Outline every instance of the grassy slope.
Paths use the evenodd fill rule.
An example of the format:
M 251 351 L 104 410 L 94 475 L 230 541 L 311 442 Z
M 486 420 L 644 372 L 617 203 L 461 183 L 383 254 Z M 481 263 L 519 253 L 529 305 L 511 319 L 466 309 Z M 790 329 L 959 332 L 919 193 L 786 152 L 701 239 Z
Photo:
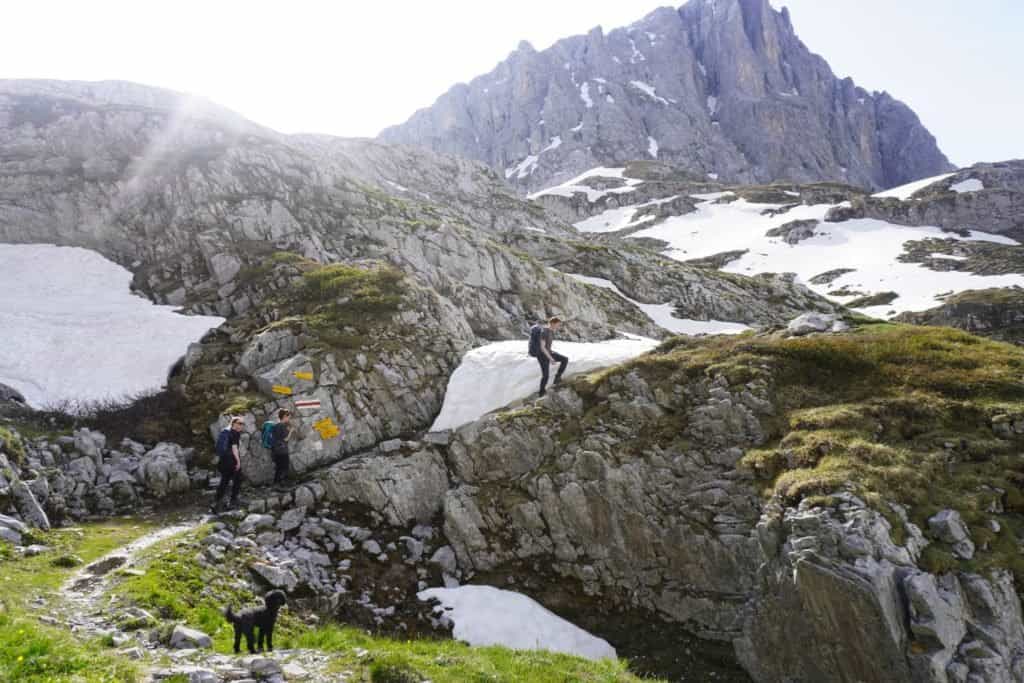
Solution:
M 62 529 L 35 536 L 37 541 L 54 549 L 32 558 L 16 558 L 8 545 L 0 542 L 0 600 L 4 606 L 0 613 L 0 681 L 51 682 L 72 681 L 85 683 L 138 680 L 138 671 L 132 663 L 102 652 L 100 643 L 79 641 L 63 629 L 42 625 L 28 608 L 32 600 L 41 595 L 52 602 L 54 592 L 76 569 L 53 566 L 53 559 L 73 553 L 87 563 L 145 533 L 149 528 L 148 524 L 132 521 L 112 521 L 89 525 L 78 529 Z
M 303 624 L 289 609 L 281 613 L 274 644 L 280 649 L 301 648 L 319 649 L 332 655 L 330 666 L 333 671 L 354 673 L 355 679 L 379 682 L 431 680 L 435 683 L 472 681 L 601 682 L 627 682 L 640 680 L 627 672 L 625 662 L 591 662 L 580 658 L 543 652 L 518 652 L 499 647 L 471 648 L 455 641 L 426 639 L 405 641 L 371 635 L 361 630 L 337 624 L 328 624 L 313 628 Z M 122 599 L 148 609 L 165 619 L 182 621 L 211 635 L 217 652 L 231 653 L 233 631 L 219 612 L 227 602 L 238 604 L 254 601 L 257 597 L 243 587 L 236 577 L 245 576 L 248 557 L 244 552 L 230 551 L 223 564 L 216 568 L 204 568 L 193 560 L 199 548 L 196 542 L 209 529 L 201 529 L 194 534 L 167 540 L 146 551 L 142 576 L 128 576 L 116 590 Z
M 927 518 L 942 508 L 952 507 L 962 512 L 981 551 L 972 561 L 960 563 L 939 543 L 927 549 L 924 564 L 937 570 L 960 566 L 973 571 L 999 565 L 1014 570 L 1018 581 L 1024 580 L 1024 562 L 1017 549 L 1017 533 L 1024 533 L 1022 435 L 998 435 L 992 424 L 1024 417 L 1024 349 L 948 329 L 879 324 L 867 325 L 850 334 L 788 339 L 768 337 L 715 338 L 705 341 L 678 339 L 667 342 L 656 352 L 611 373 L 635 368 L 654 383 L 683 383 L 702 374 L 723 374 L 734 384 L 766 379 L 778 413 L 765 424 L 771 439 L 765 447 L 748 452 L 741 465 L 765 482 L 765 495 L 779 495 L 791 504 L 808 497 L 821 506 L 831 504 L 828 494 L 849 487 L 886 515 L 893 516 L 885 500 L 908 505 L 911 519 L 927 532 Z M 992 505 L 1005 505 L 1006 513 L 997 516 L 1002 529 L 995 533 L 989 525 Z

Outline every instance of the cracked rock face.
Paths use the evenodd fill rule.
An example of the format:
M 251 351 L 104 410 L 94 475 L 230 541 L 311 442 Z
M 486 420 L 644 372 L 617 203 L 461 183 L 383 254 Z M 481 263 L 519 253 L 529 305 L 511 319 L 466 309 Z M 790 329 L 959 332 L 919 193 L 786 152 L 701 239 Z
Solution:
M 525 42 L 490 73 L 456 86 L 403 124 L 385 130 L 380 137 L 384 141 L 414 144 L 483 161 L 526 190 L 551 186 L 596 166 L 622 166 L 635 159 L 655 159 L 730 182 L 752 182 L 836 180 L 871 188 L 891 187 L 953 169 L 912 110 L 886 93 L 871 93 L 833 74 L 825 60 L 809 51 L 795 34 L 788 11 L 775 12 L 767 0 L 692 0 L 679 9 L 661 8 L 631 26 L 604 33 L 600 29 L 562 40 L 540 53 Z
M 485 572 L 518 560 L 550 556 L 555 571 L 584 583 L 588 590 L 615 604 L 640 605 L 672 621 L 687 622 L 702 638 L 729 639 L 741 629 L 743 604 L 738 598 L 753 590 L 754 573 L 749 570 L 760 563 L 761 553 L 753 532 L 760 507 L 752 484 L 732 469 L 744 449 L 764 439 L 757 416 L 770 408 L 756 385 L 735 393 L 716 383 L 699 383 L 675 394 L 657 397 L 638 375 L 620 376 L 608 389 L 608 409 L 629 429 L 617 434 L 592 429 L 563 445 L 554 429 L 535 429 L 527 423 L 490 417 L 459 430 L 448 448 L 449 463 L 461 484 L 444 497 L 445 531 L 463 567 Z M 625 445 L 643 440 L 642 434 L 669 410 L 683 410 L 693 449 L 679 452 L 637 451 Z M 570 421 L 578 418 L 571 390 L 558 391 L 554 411 Z

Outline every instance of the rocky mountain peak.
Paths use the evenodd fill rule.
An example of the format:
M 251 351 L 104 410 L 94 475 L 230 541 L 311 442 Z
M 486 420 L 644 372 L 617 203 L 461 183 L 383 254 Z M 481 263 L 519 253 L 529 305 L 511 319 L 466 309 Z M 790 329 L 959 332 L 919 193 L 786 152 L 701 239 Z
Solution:
M 872 93 L 834 75 L 824 58 L 812 53 L 795 34 L 788 12 L 774 10 L 767 0 L 693 0 L 678 9 L 660 8 L 630 26 L 604 32 L 601 28 L 559 41 L 544 51 L 520 48 L 490 73 L 454 88 L 404 123 L 381 132 L 383 141 L 415 144 L 485 162 L 525 190 L 547 187 L 595 166 L 621 166 L 632 160 L 654 158 L 690 171 L 734 182 L 807 181 L 833 180 L 873 188 L 890 187 L 952 168 L 912 109 L 887 94 Z

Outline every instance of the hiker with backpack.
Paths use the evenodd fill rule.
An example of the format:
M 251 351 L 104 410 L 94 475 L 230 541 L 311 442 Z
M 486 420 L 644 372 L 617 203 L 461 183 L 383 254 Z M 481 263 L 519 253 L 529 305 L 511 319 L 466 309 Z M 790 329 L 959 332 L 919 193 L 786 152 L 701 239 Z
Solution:
M 291 417 L 291 411 L 287 409 L 280 409 L 277 414 L 278 422 L 274 422 L 269 420 L 264 423 L 261 433 L 261 445 L 270 452 L 275 467 L 274 484 L 283 484 L 289 476 L 290 462 L 290 452 L 288 443 L 291 433 L 290 421 Z
M 218 513 L 223 510 L 222 503 L 223 498 L 230 485 L 231 496 L 228 508 L 233 510 L 239 506 L 239 495 L 241 484 L 240 440 L 244 422 L 241 417 L 232 417 L 229 426 L 222 429 L 217 439 L 215 450 L 218 460 L 218 469 L 221 476 L 212 508 L 213 513 Z
M 551 317 L 545 326 L 539 322 L 530 329 L 529 355 L 537 358 L 541 371 L 541 378 L 539 396 L 543 397 L 546 393 L 549 376 L 550 365 L 555 362 L 559 362 L 559 368 L 552 383 L 555 385 L 559 384 L 569 361 L 567 357 L 552 351 L 552 347 L 555 333 L 561 325 L 561 320 L 556 317 Z

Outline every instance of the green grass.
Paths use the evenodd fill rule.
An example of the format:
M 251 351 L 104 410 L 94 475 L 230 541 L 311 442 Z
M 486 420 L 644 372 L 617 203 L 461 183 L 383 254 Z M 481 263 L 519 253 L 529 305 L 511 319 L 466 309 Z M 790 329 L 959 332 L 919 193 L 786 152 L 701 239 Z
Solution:
M 313 628 L 300 621 L 294 612 L 287 608 L 281 613 L 275 635 L 275 646 L 280 649 L 304 648 L 320 650 L 331 655 L 330 670 L 337 672 L 350 671 L 356 675 L 354 680 L 382 682 L 407 680 L 461 683 L 465 681 L 515 681 L 560 682 L 571 681 L 632 682 L 640 680 L 627 672 L 626 662 L 592 662 L 580 658 L 543 652 L 518 652 L 499 647 L 473 648 L 453 640 L 441 639 L 402 640 L 372 635 L 359 629 L 336 624 L 327 624 Z M 214 568 L 204 568 L 193 561 L 199 546 L 197 542 L 209 529 L 203 528 L 194 533 L 164 541 L 147 550 L 139 567 L 145 572 L 140 576 L 127 576 L 115 590 L 117 597 L 151 611 L 164 619 L 183 622 L 212 636 L 214 650 L 224 653 L 232 652 L 232 630 L 221 614 L 222 605 L 254 602 L 257 596 L 240 587 L 237 578 L 245 575 L 249 556 L 243 551 L 230 551 L 222 564 Z
M 968 304 L 991 305 L 1024 305 L 1024 290 L 1014 287 L 992 288 L 980 290 L 967 290 L 945 298 L 942 303 L 946 305 Z
M 282 639 L 285 647 L 315 648 L 333 654 L 331 668 L 335 672 L 350 671 L 358 675 L 357 680 L 370 680 L 376 683 L 429 680 L 435 683 L 496 682 L 566 683 L 570 682 L 636 682 L 641 679 L 629 672 L 625 660 L 594 662 L 576 657 L 542 651 L 515 651 L 500 647 L 473 648 L 453 640 L 436 640 L 424 639 L 404 641 L 373 636 L 357 629 L 333 625 L 327 625 Z
M 78 640 L 64 629 L 42 625 L 28 606 L 32 599 L 41 596 L 53 601 L 54 591 L 76 570 L 54 566 L 51 559 L 63 555 L 76 555 L 89 562 L 147 532 L 150 524 L 131 521 L 111 521 L 100 524 L 88 524 L 79 529 L 60 529 L 45 533 L 36 532 L 35 540 L 51 547 L 52 551 L 30 558 L 17 558 L 10 552 L 0 553 L 0 639 L 0 680 L 47 683 L 74 682 L 90 683 L 131 682 L 139 680 L 139 673 L 133 663 L 105 652 L 101 643 Z
M 134 604 L 150 611 L 160 619 L 174 623 L 179 621 L 205 632 L 213 638 L 215 651 L 227 653 L 232 651 L 232 630 L 221 611 L 226 604 L 250 603 L 257 599 L 250 591 L 239 590 L 235 576 L 247 576 L 246 554 L 230 551 L 223 566 L 219 568 L 206 568 L 194 561 L 199 548 L 196 541 L 209 533 L 209 527 L 202 527 L 194 533 L 165 540 L 148 550 L 139 566 L 145 572 L 139 576 L 127 576 L 115 589 L 114 594 L 127 604 Z

